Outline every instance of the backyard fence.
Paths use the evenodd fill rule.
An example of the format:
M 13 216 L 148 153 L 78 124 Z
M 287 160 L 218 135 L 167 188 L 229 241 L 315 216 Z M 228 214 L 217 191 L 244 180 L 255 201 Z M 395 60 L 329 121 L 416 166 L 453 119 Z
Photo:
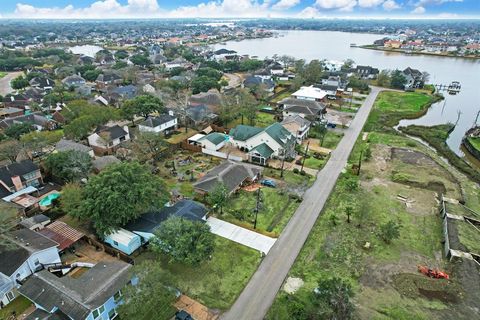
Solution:
M 233 160 L 234 161 L 241 162 L 244 160 L 241 157 L 212 150 L 206 149 L 207 148 L 202 148 L 201 151 L 205 154 L 211 155 L 217 157 L 225 159 Z

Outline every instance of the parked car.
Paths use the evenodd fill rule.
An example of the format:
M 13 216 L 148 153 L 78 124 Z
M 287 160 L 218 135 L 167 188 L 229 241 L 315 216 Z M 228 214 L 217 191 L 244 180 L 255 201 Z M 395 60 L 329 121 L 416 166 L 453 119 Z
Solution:
M 176 312 L 175 316 L 175 320 L 193 320 L 193 319 L 190 314 L 183 310 Z
M 275 188 L 276 188 L 276 184 L 275 181 L 268 179 L 264 179 L 260 181 L 261 184 L 268 187 Z
M 329 123 L 331 122 L 327 123 L 327 128 L 336 128 L 336 124 L 334 123 Z

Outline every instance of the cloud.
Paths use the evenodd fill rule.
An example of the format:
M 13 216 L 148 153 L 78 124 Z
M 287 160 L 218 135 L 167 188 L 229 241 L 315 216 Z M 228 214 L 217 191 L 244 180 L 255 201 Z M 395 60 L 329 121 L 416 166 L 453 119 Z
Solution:
M 273 5 L 272 8 L 272 9 L 277 10 L 286 10 L 291 8 L 299 4 L 300 2 L 300 0 L 280 0 L 280 1 Z
M 343 11 L 351 11 L 357 4 L 357 0 L 316 0 L 315 5 L 317 7 L 324 9 L 337 9 Z
M 64 7 L 37 7 L 27 4 L 17 3 L 14 13 L 14 18 L 37 18 L 44 19 L 53 18 L 51 19 L 60 18 L 97 19 L 108 18 L 130 18 L 153 17 L 158 17 L 161 12 L 157 0 L 128 0 L 127 4 L 122 5 L 116 0 L 99 0 L 84 8 L 76 8 L 71 4 Z
M 435 4 L 437 5 L 450 2 L 463 2 L 463 0 L 418 0 L 415 5 L 418 6 L 422 6 L 431 4 Z
M 385 1 L 383 0 L 358 0 L 358 4 L 360 7 L 367 8 L 375 7 L 383 3 Z
M 264 1 L 260 3 L 256 1 L 248 0 L 225 0 L 221 1 L 212 1 L 204 3 L 201 3 L 195 6 L 182 6 L 168 13 L 170 17 L 200 17 L 204 18 L 223 17 L 262 17 L 269 16 L 270 12 L 267 10 L 270 5 L 270 1 Z
M 382 6 L 387 11 L 395 10 L 400 8 L 400 5 L 398 4 L 393 0 L 388 0 L 384 2 Z
M 315 18 L 320 16 L 320 14 L 321 14 L 319 10 L 313 7 L 309 6 L 310 7 L 306 7 L 300 12 L 299 12 L 297 16 L 300 18 Z
M 416 14 L 421 14 L 425 13 L 426 9 L 422 6 L 420 6 L 416 7 L 413 11 L 412 9 L 411 13 Z

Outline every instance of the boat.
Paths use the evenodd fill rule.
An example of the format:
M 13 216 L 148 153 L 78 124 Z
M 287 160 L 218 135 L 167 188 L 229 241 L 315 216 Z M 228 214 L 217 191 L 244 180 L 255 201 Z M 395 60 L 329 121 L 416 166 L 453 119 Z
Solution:
M 460 82 L 456 81 L 452 81 L 452 83 L 448 86 L 447 91 L 449 94 L 454 95 L 460 92 L 461 87 Z
M 350 47 L 357 47 L 357 44 L 356 43 L 352 43 L 351 42 Z

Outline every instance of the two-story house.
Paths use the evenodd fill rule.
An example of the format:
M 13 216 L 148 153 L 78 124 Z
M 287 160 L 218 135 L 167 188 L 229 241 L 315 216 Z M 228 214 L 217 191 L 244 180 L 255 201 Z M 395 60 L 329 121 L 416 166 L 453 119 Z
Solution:
M 307 137 L 308 139 L 308 134 L 310 129 L 311 123 L 310 121 L 298 115 L 290 116 L 283 119 L 281 125 L 286 129 L 293 135 L 294 135 L 298 144 L 301 144 Z
M 68 76 L 62 80 L 62 82 L 65 86 L 70 87 L 78 87 L 86 84 L 86 80 L 80 76 L 78 75 L 70 75 L 72 76 Z
M 20 286 L 22 281 L 35 272 L 41 269 L 43 264 L 61 263 L 57 247 L 57 243 L 29 229 L 19 229 L 0 236 L 2 243 L 0 247 L 0 307 L 6 305 L 18 296 L 17 290 Z
M 265 128 L 261 128 L 244 125 L 239 125 L 231 130 L 229 134 L 231 143 L 238 148 L 248 153 L 249 161 L 261 165 L 265 165 L 269 159 L 276 157 L 286 157 L 293 158 L 295 155 L 295 151 L 294 147 L 295 143 L 295 136 L 293 135 L 279 123 L 275 123 Z
M 139 125 L 139 132 L 149 132 L 158 133 L 165 132 L 166 134 L 176 129 L 178 124 L 178 118 L 173 115 L 173 111 L 168 114 L 163 114 L 159 116 L 155 117 L 149 117 Z
M 293 97 L 297 99 L 306 100 L 316 101 L 320 102 L 325 100 L 327 93 L 319 88 L 317 88 L 313 86 L 303 86 L 298 90 L 290 95 Z
M 37 187 L 44 183 L 43 181 L 40 169 L 37 165 L 30 160 L 22 160 L 24 161 L 14 163 L 0 167 L 0 186 L 9 192 L 14 193 L 30 186 Z
M 303 118 L 305 118 L 311 121 L 316 121 L 322 118 L 326 108 L 324 104 L 320 102 L 311 100 L 290 98 L 286 98 L 278 102 L 279 107 L 282 110 L 283 118 L 286 118 L 290 116 L 295 116 L 297 115 Z
M 95 153 L 101 155 L 114 153 L 121 143 L 130 140 L 130 136 L 128 126 L 120 127 L 118 124 L 113 126 L 100 126 L 96 129 L 94 133 L 88 136 L 88 140 L 89 144 L 93 149 Z
M 100 261 L 92 267 L 84 266 L 89 269 L 79 276 L 74 277 L 67 274 L 63 276 L 58 276 L 46 270 L 39 271 L 28 278 L 19 290 L 21 294 L 33 302 L 37 308 L 37 312 L 47 316 L 54 314 L 73 320 L 111 320 L 118 316 L 116 308 L 123 303 L 123 295 L 121 290 L 129 283 L 135 284 L 139 280 L 132 277 L 129 271 L 131 265 L 121 261 Z

